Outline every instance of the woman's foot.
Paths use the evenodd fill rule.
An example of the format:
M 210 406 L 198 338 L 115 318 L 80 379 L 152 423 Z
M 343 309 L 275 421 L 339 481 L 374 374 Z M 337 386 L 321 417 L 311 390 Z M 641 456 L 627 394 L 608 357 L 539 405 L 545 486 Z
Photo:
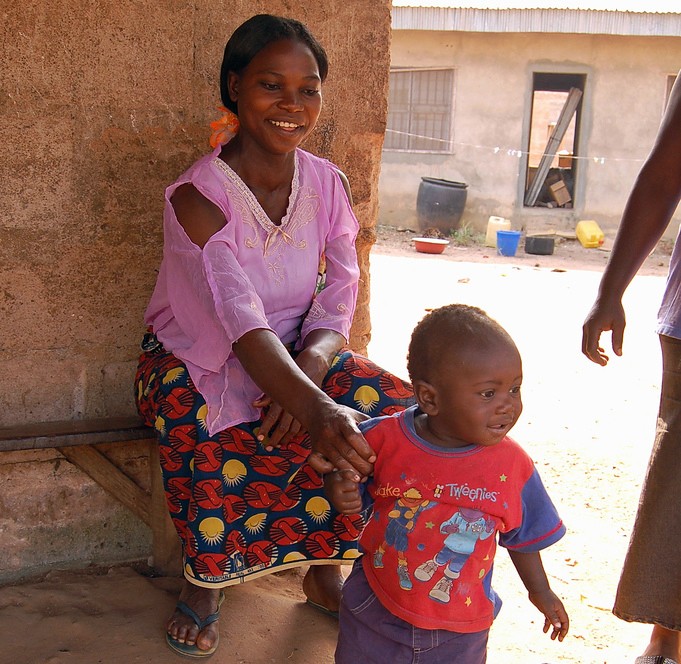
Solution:
M 681 664 L 681 632 L 668 629 L 654 624 L 649 644 L 642 655 L 647 656 L 662 656 Z
M 305 594 L 309 602 L 333 613 L 337 613 L 339 609 L 340 603 L 341 589 L 343 584 L 343 579 L 340 569 L 340 565 L 330 565 L 311 565 L 304 577 L 302 587 Z
M 166 629 L 168 635 L 178 642 L 189 646 L 196 645 L 199 650 L 206 651 L 213 649 L 217 642 L 219 637 L 217 620 L 207 625 L 201 630 L 194 620 L 177 608 L 167 622 Z M 208 616 L 217 612 L 219 605 L 221 590 L 200 587 L 192 584 L 185 580 L 179 599 L 183 603 L 203 620 Z

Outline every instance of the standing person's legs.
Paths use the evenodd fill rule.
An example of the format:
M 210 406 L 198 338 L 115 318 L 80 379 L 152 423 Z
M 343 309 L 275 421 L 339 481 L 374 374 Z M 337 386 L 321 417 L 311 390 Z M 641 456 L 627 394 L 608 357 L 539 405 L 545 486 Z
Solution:
M 650 642 L 644 652 L 644 656 L 638 659 L 639 664 L 648 664 L 654 661 L 651 657 L 664 657 L 681 664 L 681 563 L 678 552 L 681 545 L 681 513 L 678 507 L 681 500 L 681 340 L 661 335 L 663 374 L 656 436 L 641 494 L 638 510 L 613 609 L 615 615 L 628 621 L 654 624 Z

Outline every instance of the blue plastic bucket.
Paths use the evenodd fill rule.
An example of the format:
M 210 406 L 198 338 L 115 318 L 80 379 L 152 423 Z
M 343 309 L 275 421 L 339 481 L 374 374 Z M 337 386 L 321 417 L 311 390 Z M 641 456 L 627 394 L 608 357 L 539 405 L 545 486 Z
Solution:
M 520 231 L 506 230 L 497 230 L 497 253 L 502 256 L 515 256 L 518 246 L 521 233 Z

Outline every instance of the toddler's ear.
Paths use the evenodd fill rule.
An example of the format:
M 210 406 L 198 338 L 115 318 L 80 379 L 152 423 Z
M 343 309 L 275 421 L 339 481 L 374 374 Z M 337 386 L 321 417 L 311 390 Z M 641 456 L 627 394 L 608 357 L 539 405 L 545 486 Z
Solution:
M 426 414 L 430 416 L 436 416 L 438 413 L 438 401 L 436 388 L 431 384 L 425 381 L 418 379 L 414 381 L 413 386 L 416 399 L 421 410 Z

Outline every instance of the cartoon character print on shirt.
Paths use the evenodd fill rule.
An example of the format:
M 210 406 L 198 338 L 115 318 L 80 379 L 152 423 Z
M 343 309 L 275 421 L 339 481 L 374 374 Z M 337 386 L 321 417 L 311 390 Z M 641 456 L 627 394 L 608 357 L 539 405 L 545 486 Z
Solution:
M 446 535 L 443 546 L 434 558 L 423 563 L 414 571 L 414 577 L 418 580 L 424 582 L 430 581 L 438 570 L 442 567 L 444 572 L 429 592 L 429 597 L 437 602 L 446 603 L 450 602 L 450 595 L 454 580 L 460 577 L 461 571 L 474 549 L 478 540 L 484 540 L 495 534 L 495 528 L 493 520 L 486 516 L 480 511 L 475 509 L 461 507 L 449 519 L 440 525 L 440 533 Z
M 385 532 L 385 538 L 374 553 L 373 564 L 374 568 L 383 568 L 383 557 L 388 546 L 392 547 L 396 550 L 398 560 L 397 573 L 400 587 L 404 590 L 410 590 L 413 586 L 409 573 L 406 552 L 408 548 L 408 536 L 413 530 L 420 513 L 436 505 L 435 503 L 423 498 L 421 493 L 416 488 L 409 488 L 397 499 L 388 515 L 388 522 Z

